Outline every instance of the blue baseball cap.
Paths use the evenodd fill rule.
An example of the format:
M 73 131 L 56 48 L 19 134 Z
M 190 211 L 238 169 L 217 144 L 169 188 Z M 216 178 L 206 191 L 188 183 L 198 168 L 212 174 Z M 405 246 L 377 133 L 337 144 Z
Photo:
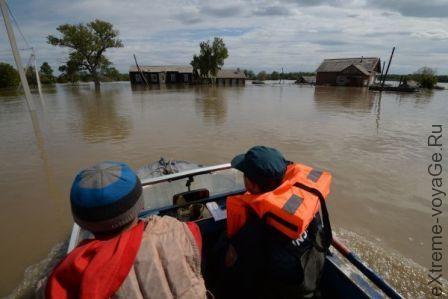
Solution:
M 261 184 L 269 180 L 276 180 L 281 181 L 285 174 L 287 166 L 287 162 L 283 155 L 276 149 L 263 146 L 253 146 L 247 153 L 238 155 L 232 159 L 231 166 L 241 171 L 249 178 L 256 183 Z
M 98 233 L 112 231 L 121 227 L 138 217 L 138 213 L 143 209 L 142 187 L 139 178 L 135 173 L 127 164 L 117 162 L 107 161 L 95 165 L 78 173 L 72 185 L 70 196 L 71 206 L 73 217 L 76 223 L 82 228 L 94 233 Z

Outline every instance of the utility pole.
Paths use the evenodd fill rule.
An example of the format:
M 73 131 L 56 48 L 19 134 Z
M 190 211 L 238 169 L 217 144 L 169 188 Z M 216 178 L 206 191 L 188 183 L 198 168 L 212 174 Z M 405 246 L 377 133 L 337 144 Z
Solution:
M 387 62 L 383 61 L 382 67 L 381 69 L 381 73 L 379 79 L 379 83 L 381 84 L 383 76 L 384 70 L 385 72 L 385 63 Z
M 135 54 L 133 54 L 134 59 L 136 64 L 136 66 L 141 76 L 147 87 L 149 87 L 149 83 L 148 83 L 146 78 L 143 73 L 138 64 L 137 59 Z
M 381 90 L 382 92 L 386 79 L 386 78 L 388 74 L 389 68 L 394 54 L 395 48 L 396 47 L 393 47 L 389 60 L 386 71 L 385 72 L 382 83 L 381 84 Z
M 7 5 L 6 0 L 0 0 L 0 9 L 1 9 L 5 25 L 10 43 L 16 65 L 21 81 L 25 94 L 26 100 L 28 107 L 29 111 L 35 111 L 35 109 L 32 97 L 30 90 L 24 71 L 20 55 L 18 49 L 13 29 L 11 25 L 10 18 Z

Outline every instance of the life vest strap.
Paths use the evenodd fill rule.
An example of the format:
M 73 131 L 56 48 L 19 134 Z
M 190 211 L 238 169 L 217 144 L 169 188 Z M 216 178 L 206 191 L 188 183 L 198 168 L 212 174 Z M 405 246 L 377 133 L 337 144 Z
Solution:
M 298 230 L 298 226 L 285 220 L 282 218 L 271 212 L 268 212 L 264 215 L 263 220 L 264 218 L 266 222 L 268 218 L 270 218 L 276 221 L 282 225 L 286 227 L 292 231 L 296 231 Z
M 302 189 L 317 196 L 319 200 L 322 212 L 323 228 L 325 239 L 323 241 L 325 249 L 328 251 L 333 239 L 332 234 L 332 230 L 329 218 L 329 214 L 326 205 L 325 199 L 321 192 L 317 189 L 303 184 L 303 183 L 298 182 L 293 185 L 298 188 Z

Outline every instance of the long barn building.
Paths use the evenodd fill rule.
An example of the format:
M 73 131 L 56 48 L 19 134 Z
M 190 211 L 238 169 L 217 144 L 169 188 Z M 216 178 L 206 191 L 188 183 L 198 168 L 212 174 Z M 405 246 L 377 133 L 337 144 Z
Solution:
M 350 58 L 326 59 L 322 62 L 316 71 L 316 85 L 326 85 L 349 86 L 368 86 L 374 83 L 377 74 L 381 73 L 381 63 L 379 58 L 371 58 L 361 57 L 359 58 Z
M 142 74 L 149 84 L 180 84 L 178 83 L 189 84 L 196 83 L 196 79 L 193 74 L 193 68 L 190 66 L 140 66 L 140 71 L 136 66 L 132 66 L 129 71 L 130 80 L 132 84 L 145 84 Z M 244 85 L 245 83 L 246 77 L 243 71 L 239 69 L 225 69 L 219 70 L 215 79 L 215 83 L 219 85 Z
M 132 66 L 129 71 L 130 80 L 132 84 L 145 84 L 141 74 L 142 73 L 149 84 L 191 83 L 193 83 L 193 68 L 190 66 L 140 66 L 140 71 L 136 66 Z

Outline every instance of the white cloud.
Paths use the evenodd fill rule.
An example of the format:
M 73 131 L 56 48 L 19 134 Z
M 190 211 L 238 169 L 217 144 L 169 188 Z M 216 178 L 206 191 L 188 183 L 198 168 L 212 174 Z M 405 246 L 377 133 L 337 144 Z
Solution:
M 414 71 L 423 65 L 438 67 L 439 73 L 448 73 L 448 66 L 442 51 L 448 49 L 448 22 L 446 18 L 428 18 L 433 10 L 444 9 L 444 1 L 436 0 L 422 2 L 411 0 L 405 11 L 403 1 L 384 1 L 381 6 L 369 0 L 320 0 L 316 1 L 300 0 L 257 1 L 253 0 L 203 1 L 199 0 L 151 1 L 136 0 L 132 1 L 87 0 L 67 1 L 36 0 L 28 2 L 9 2 L 25 35 L 32 45 L 36 47 L 40 61 L 46 60 L 56 69 L 66 58 L 67 50 L 51 46 L 46 43 L 46 35 L 55 34 L 57 25 L 64 23 L 77 23 L 99 18 L 114 23 L 126 47 L 107 51 L 107 55 L 121 71 L 126 71 L 133 62 L 132 53 L 136 54 L 142 64 L 188 64 L 193 54 L 198 51 L 198 42 L 222 35 L 229 49 L 230 56 L 226 62 L 226 66 L 270 71 L 284 67 L 289 71 L 313 71 L 323 58 L 351 56 L 379 56 L 386 60 L 393 45 L 397 46 L 397 54 L 392 67 L 392 72 L 406 73 Z M 12 61 L 3 25 L 0 29 L 0 60 Z M 411 12 L 424 9 L 424 13 Z M 437 17 L 442 13 L 433 13 Z

